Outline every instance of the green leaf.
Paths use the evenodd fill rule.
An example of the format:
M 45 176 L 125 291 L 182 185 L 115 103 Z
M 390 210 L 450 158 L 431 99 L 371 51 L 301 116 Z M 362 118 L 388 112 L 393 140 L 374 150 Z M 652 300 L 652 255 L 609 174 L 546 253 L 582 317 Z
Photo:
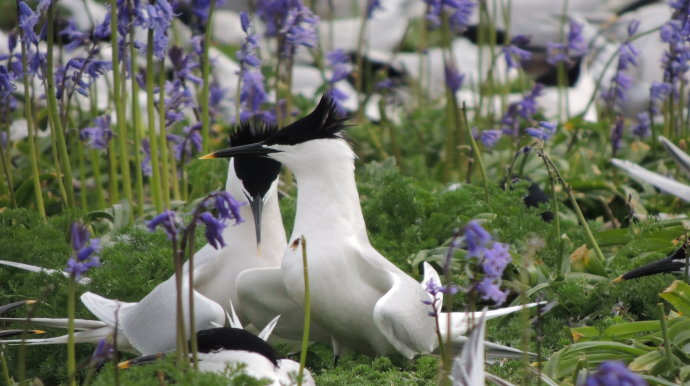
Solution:
M 681 315 L 690 316 L 690 286 L 683 281 L 675 280 L 669 287 L 660 294 L 660 296 L 671 303 Z
M 656 350 L 643 355 L 638 357 L 629 364 L 629 368 L 633 371 L 639 372 L 642 371 L 649 371 L 662 360 L 666 358 L 666 353 L 662 350 Z
M 99 210 L 97 211 L 93 211 L 86 214 L 86 218 L 91 221 L 95 219 L 102 218 L 104 218 L 114 223 L 115 219 L 113 215 L 110 213 L 106 211 Z

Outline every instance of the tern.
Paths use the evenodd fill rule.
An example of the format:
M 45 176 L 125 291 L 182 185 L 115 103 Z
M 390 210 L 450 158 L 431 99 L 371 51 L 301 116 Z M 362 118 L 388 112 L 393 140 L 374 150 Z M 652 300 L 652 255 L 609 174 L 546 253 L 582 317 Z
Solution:
M 685 273 L 687 250 L 687 244 L 684 244 L 683 246 L 663 259 L 645 265 L 632 270 L 624 274 L 613 280 L 613 282 L 618 282 L 661 273 Z
M 297 207 L 291 245 L 303 235 L 308 239 L 307 252 L 311 291 L 311 317 L 314 323 L 327 332 L 333 345 L 335 360 L 346 353 L 354 350 L 371 356 L 398 353 L 410 358 L 417 354 L 431 352 L 439 345 L 436 334 L 434 318 L 427 316 L 434 309 L 422 302 L 432 299 L 421 285 L 375 250 L 370 243 L 363 217 L 354 175 L 354 161 L 356 157 L 345 136 L 345 119 L 338 115 L 334 102 L 324 95 L 313 112 L 262 141 L 209 154 L 200 158 L 205 159 L 234 157 L 238 159 L 249 156 L 264 156 L 282 163 L 292 171 L 298 183 Z M 285 249 L 280 270 L 282 286 L 277 283 L 271 290 L 284 288 L 284 295 L 291 299 L 303 310 L 305 297 L 302 255 L 300 248 Z M 468 318 L 466 313 L 453 313 L 451 317 L 452 329 L 452 340 L 462 343 L 468 327 Z M 522 308 L 493 311 L 509 313 Z M 438 319 L 445 322 L 448 318 L 445 314 Z
M 293 384 L 292 379 L 298 375 L 300 364 L 290 359 L 280 359 L 279 353 L 269 344 L 262 339 L 245 330 L 231 327 L 221 327 L 197 332 L 197 339 L 199 371 L 223 374 L 230 364 L 241 364 L 245 366 L 243 370 L 248 375 L 258 379 L 267 379 L 271 381 L 270 385 L 276 386 Z M 118 367 L 125 369 L 135 365 L 155 363 L 159 358 L 170 354 L 171 352 L 146 356 L 120 363 Z M 305 367 L 302 385 L 310 386 L 315 385 L 314 379 L 309 371 Z
M 287 242 L 278 204 L 277 187 L 281 164 L 268 158 L 246 157 L 230 161 L 226 190 L 237 198 L 246 197 L 250 204 L 242 207 L 242 217 L 247 221 L 239 226 L 227 226 L 222 233 L 227 247 L 217 250 L 207 244 L 194 256 L 195 310 L 196 325 L 199 330 L 209 328 L 216 324 L 225 325 L 225 312 L 234 309 L 242 323 L 249 322 L 237 297 L 236 280 L 239 273 L 252 268 L 279 267 Z M 138 303 L 119 302 L 88 292 L 81 296 L 82 303 L 100 320 L 77 320 L 74 326 L 82 331 L 75 333 L 76 343 L 96 343 L 112 332 L 117 324 L 120 331 L 117 344 L 120 349 L 147 355 L 170 350 L 176 346 L 176 287 L 174 276 L 158 286 L 148 295 Z M 253 128 L 244 123 L 231 137 L 231 146 L 239 146 L 263 140 L 275 133 L 276 127 Z M 67 319 L 54 319 L 41 318 L 32 320 L 33 324 L 61 327 L 67 327 Z M 67 342 L 67 336 L 32 340 L 29 344 L 58 344 Z M 188 294 L 188 264 L 183 269 L 183 291 Z M 188 321 L 188 296 L 183 296 L 183 307 Z M 5 318 L 0 320 L 17 321 L 23 320 Z M 187 324 L 187 337 L 191 333 Z

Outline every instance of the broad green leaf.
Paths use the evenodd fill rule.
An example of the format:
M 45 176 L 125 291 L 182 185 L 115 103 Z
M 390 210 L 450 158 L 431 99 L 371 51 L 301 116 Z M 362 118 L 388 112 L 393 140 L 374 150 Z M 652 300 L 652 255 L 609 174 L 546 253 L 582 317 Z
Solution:
M 690 286 L 683 281 L 675 280 L 671 285 L 660 294 L 660 296 L 671 303 L 681 315 L 690 316 Z
M 653 386 L 657 385 L 662 386 L 677 386 L 676 384 L 657 377 L 643 374 L 637 374 L 639 375 L 644 379 L 647 381 L 648 385 Z
M 611 229 L 609 230 L 602 231 L 594 234 L 597 243 L 600 247 L 604 247 L 616 245 L 625 244 L 631 241 L 631 238 L 628 229 Z
M 569 329 L 573 339 L 576 343 L 580 342 L 584 342 L 599 338 L 600 332 L 594 327 L 587 327 L 571 328 Z
M 650 238 L 645 239 L 633 241 L 627 244 L 616 254 L 615 258 L 622 257 L 629 258 L 633 257 L 637 257 L 640 252 L 655 252 L 667 248 L 673 247 L 673 243 L 669 240 Z
M 666 358 L 666 353 L 662 350 L 656 350 L 643 355 L 638 357 L 629 364 L 629 368 L 633 371 L 639 372 L 642 371 L 647 371 L 651 370 L 654 366 L 662 360 Z
M 90 220 L 93 220 L 99 218 L 104 218 L 112 222 L 116 221 L 115 220 L 114 216 L 110 213 L 106 211 L 93 211 L 86 214 L 86 218 Z

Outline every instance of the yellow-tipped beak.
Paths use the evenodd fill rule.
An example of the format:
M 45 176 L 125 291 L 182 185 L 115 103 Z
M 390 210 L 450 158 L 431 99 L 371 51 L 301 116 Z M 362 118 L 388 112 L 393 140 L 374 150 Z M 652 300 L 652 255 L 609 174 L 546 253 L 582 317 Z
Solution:
M 611 282 L 616 283 L 621 282 L 625 280 L 623 277 L 624 276 L 620 276 L 618 277 Z
M 38 330 L 28 330 L 30 331 L 26 331 L 32 334 L 44 334 L 45 332 L 46 331 Z
M 27 300 L 26 302 L 27 306 L 29 304 L 33 304 L 37 302 L 37 300 Z
M 216 158 L 215 153 L 211 153 L 206 155 L 205 155 L 199 158 L 200 159 L 204 160 L 207 159 L 214 159 Z
M 126 369 L 130 368 L 130 361 L 126 361 L 118 364 L 118 368 L 121 369 Z

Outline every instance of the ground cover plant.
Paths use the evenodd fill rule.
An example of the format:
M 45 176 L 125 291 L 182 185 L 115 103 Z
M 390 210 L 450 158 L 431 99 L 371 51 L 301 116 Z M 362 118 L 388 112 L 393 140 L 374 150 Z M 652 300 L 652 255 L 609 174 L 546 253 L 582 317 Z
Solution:
M 46 338 L 67 334 L 66 343 L 34 346 L 0 341 L 2 382 L 13 384 L 180 385 L 268 384 L 247 375 L 244 367 L 230 364 L 223 375 L 198 371 L 196 335 L 186 342 L 184 308 L 183 264 L 206 244 L 228 250 L 222 229 L 242 225 L 241 209 L 254 196 L 226 193 L 226 178 L 241 174 L 225 160 L 198 160 L 200 156 L 240 144 L 228 140 L 242 122 L 255 130 L 269 124 L 283 129 L 313 111 L 324 94 L 348 120 L 347 137 L 356 154 L 355 178 L 371 246 L 405 273 L 422 282 L 427 265 L 443 278 L 423 288 L 434 298 L 444 292 L 445 303 L 430 302 L 430 318 L 440 318 L 440 311 L 470 312 L 542 301 L 540 306 L 488 321 L 485 340 L 535 354 L 517 359 L 488 361 L 486 371 L 516 385 L 669 385 L 690 382 L 690 289 L 687 282 L 687 234 L 685 216 L 690 206 L 690 160 L 686 153 L 690 121 L 687 70 L 690 3 L 685 1 L 636 3 L 619 9 L 606 0 L 598 11 L 619 13 L 615 22 L 599 24 L 577 0 L 542 4 L 551 21 L 538 29 L 520 30 L 525 10 L 523 2 L 474 0 L 399 2 L 371 0 L 344 5 L 336 1 L 251 1 L 246 7 L 217 0 L 15 1 L 0 4 L 0 125 L 2 129 L 0 198 L 0 259 L 63 272 L 32 272 L 0 264 L 0 305 L 36 299 L 1 315 L 10 318 L 67 318 L 64 327 L 44 327 Z M 73 318 L 96 320 L 79 298 L 86 292 L 125 302 L 137 302 L 175 275 L 176 352 L 152 365 L 118 369 L 117 363 L 137 356 L 113 347 L 121 328 L 89 344 L 75 344 Z M 448 344 L 410 359 L 399 354 L 371 357 L 355 351 L 339 358 L 335 367 L 333 345 L 317 342 L 304 351 L 278 342 L 278 353 L 306 365 L 317 385 L 466 384 L 451 368 L 455 355 Z M 286 236 L 290 239 L 298 208 L 299 185 L 290 170 L 283 166 L 276 192 Z M 624 281 L 627 272 L 672 255 L 676 269 Z M 27 323 L 0 321 L 0 330 L 28 330 Z M 248 179 L 262 175 L 254 169 Z

